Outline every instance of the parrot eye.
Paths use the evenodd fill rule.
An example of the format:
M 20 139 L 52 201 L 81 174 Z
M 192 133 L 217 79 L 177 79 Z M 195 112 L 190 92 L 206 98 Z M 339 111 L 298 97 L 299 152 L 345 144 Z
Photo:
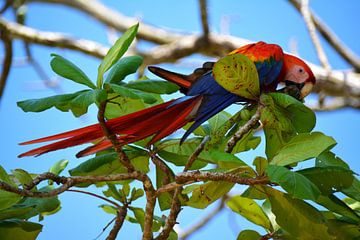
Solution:
M 303 68 L 299 68 L 298 72 L 299 70 L 299 73 L 303 73 L 304 71 L 304 69 Z

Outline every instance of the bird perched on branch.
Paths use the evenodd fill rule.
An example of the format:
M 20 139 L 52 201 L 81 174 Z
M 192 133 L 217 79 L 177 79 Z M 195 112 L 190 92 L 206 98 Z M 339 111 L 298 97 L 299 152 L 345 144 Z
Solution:
M 136 112 L 123 116 L 108 120 L 106 124 L 110 132 L 116 134 L 118 142 L 123 145 L 141 140 L 149 136 L 153 136 L 148 145 L 152 144 L 174 132 L 189 122 L 194 122 L 183 136 L 181 141 L 185 140 L 194 130 L 207 120 L 235 102 L 250 102 L 257 99 L 250 91 L 252 85 L 258 85 L 260 93 L 275 92 L 279 83 L 283 83 L 294 91 L 297 98 L 301 100 L 310 93 L 315 81 L 314 74 L 304 61 L 294 56 L 284 53 L 280 46 L 263 42 L 249 44 L 233 51 L 228 55 L 240 57 L 242 61 L 230 63 L 235 66 L 235 78 L 226 77 L 217 75 L 212 69 L 216 67 L 233 70 L 219 61 L 214 63 L 205 63 L 202 68 L 197 69 L 190 75 L 179 74 L 156 67 L 149 67 L 150 71 L 159 76 L 180 86 L 185 96 Z M 106 139 L 99 124 L 95 124 L 86 127 L 38 139 L 20 143 L 22 145 L 58 140 L 59 141 L 20 154 L 19 157 L 38 155 L 61 149 L 95 141 L 101 138 L 99 142 L 78 153 L 77 157 L 85 156 L 112 147 L 110 140 Z M 251 68 L 256 74 L 256 78 L 249 77 Z M 249 81 L 247 85 L 242 83 L 245 78 Z

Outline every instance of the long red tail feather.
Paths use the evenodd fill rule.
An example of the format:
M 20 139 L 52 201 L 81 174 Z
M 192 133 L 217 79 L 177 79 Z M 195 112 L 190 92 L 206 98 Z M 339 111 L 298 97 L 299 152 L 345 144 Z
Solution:
M 194 97 L 190 99 L 173 105 L 174 100 L 151 107 L 137 112 L 116 118 L 107 121 L 107 125 L 110 131 L 119 135 L 118 139 L 123 144 L 131 143 L 155 134 L 154 138 L 150 141 L 149 145 L 170 134 L 191 120 L 186 118 L 191 112 L 194 107 L 201 99 L 201 97 Z M 45 153 L 91 142 L 103 137 L 103 133 L 99 124 L 95 124 L 86 127 L 58 134 L 25 142 L 19 144 L 23 145 L 55 140 L 60 140 L 60 141 L 37 148 L 21 154 L 17 157 L 32 156 L 38 156 Z M 85 156 L 108 148 L 112 146 L 109 140 L 104 140 L 82 151 L 77 154 L 78 157 Z

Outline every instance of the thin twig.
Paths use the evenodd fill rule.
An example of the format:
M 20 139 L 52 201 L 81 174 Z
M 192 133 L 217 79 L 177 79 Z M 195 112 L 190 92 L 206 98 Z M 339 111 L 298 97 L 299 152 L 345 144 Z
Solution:
M 194 162 L 198 157 L 204 149 L 206 144 L 210 139 L 210 137 L 209 136 L 205 136 L 200 144 L 190 156 L 184 168 L 183 172 L 187 172 L 191 167 Z
M 209 39 L 209 28 L 208 17 L 207 0 L 199 0 L 200 10 L 201 21 L 202 25 L 203 35 L 204 41 L 208 41 Z
M 344 59 L 346 61 L 351 65 L 359 72 L 360 70 L 360 59 L 351 49 L 347 47 L 345 43 L 340 40 L 339 38 L 314 12 L 310 10 L 310 14 L 315 26 L 323 37 Z M 301 12 L 301 2 L 298 0 L 289 0 L 290 3 L 300 12 Z
M 113 205 L 118 208 L 121 208 L 121 206 L 117 203 L 109 199 L 104 197 L 97 194 L 82 190 L 73 189 L 69 189 L 66 191 L 71 192 L 75 192 L 84 194 L 92 196 L 103 200 Z
M 120 206 L 118 209 L 114 225 L 106 239 L 107 240 L 115 240 L 123 224 L 127 214 L 127 206 Z
M 328 60 L 324 50 L 317 35 L 315 26 L 313 21 L 311 17 L 311 14 L 309 8 L 309 0 L 301 0 L 301 13 L 303 17 L 308 30 L 310 36 L 314 45 L 319 59 L 322 65 L 325 69 L 326 71 L 330 72 L 331 68 Z
M 193 225 L 188 229 L 181 233 L 179 238 L 183 240 L 187 239 L 189 236 L 203 227 L 219 213 L 223 210 L 225 205 L 225 201 L 227 198 L 227 196 L 225 194 L 220 200 L 220 202 L 218 206 L 207 215 L 198 222 Z
M 0 37 L 4 44 L 5 55 L 3 59 L 1 76 L 0 77 L 0 99 L 2 97 L 11 68 L 13 57 L 13 50 L 12 41 L 8 34 L 4 29 L 3 31 L 0 27 Z
M 225 147 L 225 152 L 231 153 L 237 142 L 247 133 L 253 128 L 255 127 L 258 122 L 260 118 L 261 105 L 260 103 L 255 113 L 250 119 L 250 120 L 241 127 L 240 128 L 230 139 L 227 144 L 226 149 Z

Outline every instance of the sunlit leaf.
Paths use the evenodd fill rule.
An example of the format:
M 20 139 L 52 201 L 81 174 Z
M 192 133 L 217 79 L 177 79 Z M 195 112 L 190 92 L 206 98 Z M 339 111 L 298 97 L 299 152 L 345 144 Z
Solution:
M 106 99 L 106 91 L 97 89 L 95 90 L 85 90 L 76 92 L 71 94 L 67 94 L 57 95 L 49 97 L 37 99 L 33 99 L 17 102 L 18 107 L 19 107 L 25 112 L 41 112 L 53 107 L 65 112 L 70 111 L 74 114 L 74 116 L 78 117 L 86 113 L 90 104 Z
M 129 56 L 120 59 L 113 65 L 106 78 L 105 82 L 117 84 L 121 82 L 126 76 L 136 72 L 138 68 L 139 68 L 143 61 L 143 58 L 140 56 Z
M 320 191 L 317 186 L 304 176 L 296 172 L 291 171 L 286 168 L 281 166 L 269 165 L 266 170 L 266 172 L 271 181 L 277 183 L 293 196 L 297 198 L 304 199 L 310 199 L 316 201 L 316 200 L 320 194 Z
M 53 173 L 54 174 L 58 175 L 65 169 L 69 162 L 68 160 L 60 160 L 56 162 L 49 170 L 49 172 Z
M 256 99 L 260 96 L 260 91 L 258 75 L 255 65 L 247 56 L 239 54 L 232 54 L 234 55 L 229 55 L 222 58 L 216 62 L 213 68 L 213 76 L 217 83 L 230 92 L 242 97 L 249 99 Z
M 65 78 L 73 81 L 77 83 L 85 85 L 93 89 L 97 88 L 94 84 L 84 72 L 78 67 L 70 61 L 66 59 L 61 56 L 54 54 L 50 54 L 53 58 L 50 63 L 52 70 L 59 75 Z
M 153 95 L 139 90 L 128 88 L 127 87 L 114 84 L 109 84 L 109 85 L 113 91 L 123 97 L 135 99 L 143 99 L 145 103 L 147 103 L 151 104 L 156 102 L 157 100 Z
M 319 132 L 314 132 L 312 133 L 302 133 L 295 136 L 281 148 L 271 161 L 271 164 L 276 165 L 283 166 L 303 161 L 313 158 L 317 157 L 323 152 L 333 147 L 337 142 L 331 137 L 329 137 Z
M 244 230 L 242 231 L 241 231 L 237 237 L 237 240 L 257 240 L 261 239 L 262 236 L 257 232 L 253 230 Z
M 233 211 L 241 215 L 253 223 L 263 227 L 266 229 L 271 231 L 272 227 L 270 221 L 262 209 L 254 200 L 247 198 L 239 196 L 235 196 L 231 198 L 230 198 L 226 203 L 229 208 Z
M 150 93 L 161 94 L 170 94 L 175 92 L 179 90 L 179 88 L 176 84 L 166 81 L 159 80 L 155 80 L 147 79 L 149 80 L 144 80 L 132 81 L 124 85 L 125 86 L 129 88 L 135 89 Z
M 112 67 L 123 55 L 128 49 L 130 45 L 133 41 L 136 35 L 139 25 L 140 24 L 136 24 L 128 29 L 115 43 L 109 50 L 103 60 L 99 66 L 98 70 L 97 87 L 101 87 L 103 82 L 103 77 L 104 73 Z
M 231 188 L 235 185 L 232 183 L 219 181 L 217 182 L 210 181 L 208 182 L 197 186 L 193 189 L 192 194 L 189 200 L 186 204 L 189 206 L 202 209 L 205 208 L 231 190 Z

